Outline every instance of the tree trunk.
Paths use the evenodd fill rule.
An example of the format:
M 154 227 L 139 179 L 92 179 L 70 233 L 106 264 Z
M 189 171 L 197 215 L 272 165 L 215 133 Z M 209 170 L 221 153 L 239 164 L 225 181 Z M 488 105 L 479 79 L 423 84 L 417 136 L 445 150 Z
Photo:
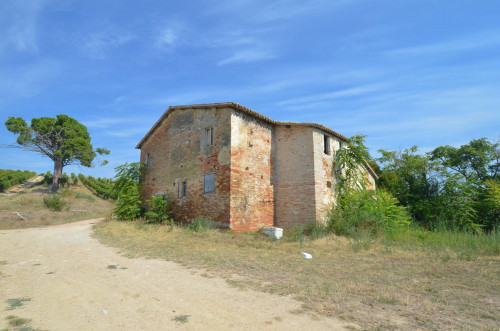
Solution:
M 62 162 L 58 161 L 54 161 L 54 170 L 52 186 L 51 190 L 53 194 L 57 193 L 57 192 L 59 188 L 59 180 L 62 176 L 62 172 L 63 166 Z

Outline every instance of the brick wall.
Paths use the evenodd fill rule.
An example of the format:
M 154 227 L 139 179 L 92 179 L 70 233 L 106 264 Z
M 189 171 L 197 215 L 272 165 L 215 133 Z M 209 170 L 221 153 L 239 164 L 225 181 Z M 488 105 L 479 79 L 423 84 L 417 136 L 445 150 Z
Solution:
M 315 201 L 314 159 L 313 156 L 314 151 L 312 127 L 293 125 L 280 125 L 275 127 L 275 153 L 274 160 L 275 196 L 275 222 L 276 226 L 284 228 L 289 228 L 297 224 L 302 224 L 316 219 Z
M 144 201 L 159 192 L 166 192 L 173 200 L 174 215 L 177 220 L 187 222 L 199 215 L 209 217 L 221 226 L 231 228 L 236 231 L 254 231 L 263 226 L 276 226 L 285 228 L 315 220 L 323 220 L 335 199 L 336 180 L 333 165 L 333 154 L 339 147 L 339 139 L 313 126 L 296 124 L 284 125 L 275 125 L 231 107 L 210 107 L 204 108 L 183 108 L 172 111 L 141 147 L 141 162 L 145 163 L 149 152 L 150 164 L 142 181 L 142 193 Z M 215 174 L 215 193 L 203 193 L 205 174 Z M 179 186 L 185 180 L 187 184 L 187 197 L 178 197 Z M 209 127 L 213 132 L 213 144 L 208 146 L 205 131 Z M 374 178 L 364 169 L 364 174 L 370 183 L 369 187 L 375 188 Z M 329 143 L 329 151 L 325 153 L 325 134 Z
M 199 215 L 208 217 L 218 222 L 223 226 L 229 226 L 230 186 L 230 146 L 231 132 L 230 128 L 231 108 L 208 108 L 206 109 L 189 109 L 175 110 L 165 119 L 161 125 L 144 144 L 141 149 L 141 162 L 145 163 L 147 154 L 150 153 L 150 163 L 143 180 L 143 189 L 142 194 L 144 200 L 159 192 L 165 192 L 174 200 L 173 209 L 176 219 L 182 221 L 188 221 Z M 215 193 L 203 194 L 203 175 L 208 173 L 215 173 Z M 213 148 L 206 149 L 202 144 L 203 130 L 208 127 L 212 127 L 214 131 Z M 183 181 L 187 181 L 187 193 L 185 198 L 178 198 L 179 183 Z
M 230 187 L 231 195 L 231 221 L 234 231 L 255 231 L 264 226 L 274 226 L 274 188 L 272 184 L 272 142 L 274 129 L 272 125 L 234 109 L 231 118 L 231 183 Z

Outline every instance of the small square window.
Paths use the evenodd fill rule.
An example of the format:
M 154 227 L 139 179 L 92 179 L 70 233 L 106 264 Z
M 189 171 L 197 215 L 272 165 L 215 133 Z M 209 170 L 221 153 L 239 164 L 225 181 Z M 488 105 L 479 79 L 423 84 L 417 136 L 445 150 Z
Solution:
M 211 193 L 215 191 L 215 173 L 211 173 L 209 174 L 205 174 L 204 177 L 204 193 Z

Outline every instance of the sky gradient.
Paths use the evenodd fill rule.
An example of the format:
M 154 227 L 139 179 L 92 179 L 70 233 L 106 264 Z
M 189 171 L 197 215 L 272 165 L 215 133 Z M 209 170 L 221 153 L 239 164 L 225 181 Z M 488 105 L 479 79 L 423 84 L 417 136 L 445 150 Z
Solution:
M 366 0 L 198 1 L 134 1 L 2 0 L 0 5 L 0 111 L 2 124 L 9 116 L 22 117 L 29 122 L 34 117 L 68 114 L 87 126 L 94 146 L 110 148 L 109 166 L 91 168 L 65 167 L 65 171 L 112 178 L 116 165 L 140 160 L 135 146 L 170 105 L 234 101 L 279 121 L 317 122 L 348 136 L 360 133 L 367 135 L 367 144 L 373 156 L 378 149 L 394 150 L 418 145 L 423 152 L 445 144 L 459 146 L 481 136 L 497 142 L 500 135 L 500 1 L 370 1 Z M 1 148 L 0 169 L 26 169 L 42 172 L 53 171 L 52 161 L 36 154 L 13 149 Z M 16 136 L 0 126 L 0 145 L 14 145 Z

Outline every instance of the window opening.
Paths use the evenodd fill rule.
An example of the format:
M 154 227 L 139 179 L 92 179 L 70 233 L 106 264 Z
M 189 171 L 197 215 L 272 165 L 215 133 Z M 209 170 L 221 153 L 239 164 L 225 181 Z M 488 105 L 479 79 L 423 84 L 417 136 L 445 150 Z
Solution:
M 213 128 L 211 127 L 207 128 L 205 128 L 205 138 L 206 146 L 213 146 Z
M 330 140 L 328 136 L 329 135 L 324 135 L 324 153 L 329 155 L 330 153 Z
M 205 174 L 204 177 L 204 193 L 210 193 L 215 192 L 215 173 L 211 173 L 209 174 Z
M 178 187 L 178 198 L 185 198 L 187 195 L 187 180 L 183 180 L 185 181 L 180 181 Z
M 146 166 L 147 166 L 149 167 L 151 163 L 151 157 L 150 153 L 147 153 L 146 160 Z

